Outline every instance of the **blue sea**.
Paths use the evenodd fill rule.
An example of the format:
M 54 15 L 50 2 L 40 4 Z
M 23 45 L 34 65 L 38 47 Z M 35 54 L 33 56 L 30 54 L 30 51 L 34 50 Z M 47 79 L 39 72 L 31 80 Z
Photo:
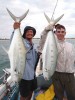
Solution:
M 10 40 L 0 40 L 0 78 L 3 74 L 3 70 L 2 69 L 6 68 L 10 68 L 10 64 L 9 59 L 7 54 L 4 50 L 3 47 L 4 47 L 8 50 L 10 46 Z M 35 45 L 36 49 L 37 48 L 39 41 L 39 39 L 33 39 L 33 41 Z M 68 39 L 66 40 L 74 44 L 75 46 L 75 39 L 71 38 L 73 39 Z

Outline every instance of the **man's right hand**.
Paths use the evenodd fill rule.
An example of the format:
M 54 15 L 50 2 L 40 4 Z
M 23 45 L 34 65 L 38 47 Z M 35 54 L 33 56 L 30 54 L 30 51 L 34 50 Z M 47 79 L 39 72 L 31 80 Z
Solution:
M 52 31 L 54 29 L 54 25 L 50 25 L 50 24 L 46 27 L 44 28 L 48 31 Z
M 20 28 L 20 23 L 19 22 L 15 22 L 13 26 L 14 29 L 16 29 Z

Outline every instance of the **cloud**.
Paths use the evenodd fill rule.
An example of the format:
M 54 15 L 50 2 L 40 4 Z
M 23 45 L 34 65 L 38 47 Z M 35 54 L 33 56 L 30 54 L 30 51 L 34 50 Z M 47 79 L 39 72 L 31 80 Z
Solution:
M 12 19 L 9 15 L 6 9 L 6 8 L 10 9 L 10 10 L 13 14 L 17 16 L 21 16 L 28 8 L 29 10 L 29 12 L 26 18 L 22 21 L 21 26 L 21 30 L 23 34 L 23 30 L 26 25 L 30 25 L 36 28 L 37 32 L 36 36 L 34 37 L 40 37 L 40 35 L 45 26 L 49 24 L 48 23 L 45 18 L 44 16 L 44 12 L 51 18 L 55 5 L 57 0 L 0 0 L 0 38 L 10 38 L 11 35 L 13 30 L 13 25 L 14 21 Z M 68 34 L 67 36 L 71 36 L 71 34 L 73 34 L 72 37 L 73 36 L 75 32 L 74 31 L 75 15 L 74 10 L 75 8 L 75 4 L 74 0 L 59 0 L 54 14 L 54 18 L 56 18 L 60 16 L 60 15 L 64 13 L 64 17 L 59 21 L 59 23 L 65 25 L 68 31 L 67 30 Z

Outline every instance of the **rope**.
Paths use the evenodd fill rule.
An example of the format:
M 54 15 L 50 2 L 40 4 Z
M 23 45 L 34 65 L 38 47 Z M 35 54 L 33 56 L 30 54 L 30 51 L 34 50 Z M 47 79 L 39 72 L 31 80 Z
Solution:
M 58 0 L 57 0 L 53 13 L 51 19 L 53 19 L 53 16 L 55 12 L 57 6 Z

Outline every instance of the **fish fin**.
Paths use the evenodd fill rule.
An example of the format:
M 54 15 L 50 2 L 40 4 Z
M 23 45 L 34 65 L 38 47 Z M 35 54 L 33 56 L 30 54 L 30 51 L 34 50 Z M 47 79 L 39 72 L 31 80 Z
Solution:
M 9 14 L 12 18 L 15 22 L 16 20 L 16 16 L 10 12 L 8 8 L 6 8 Z
M 61 16 L 54 20 L 49 18 L 44 12 L 44 14 L 49 24 L 55 25 L 64 15 L 63 13 Z
M 16 22 L 20 22 L 25 18 L 29 11 L 29 9 L 21 16 L 20 17 L 16 17 L 15 15 L 10 12 L 8 8 L 6 8 L 8 12 L 12 19 Z
M 45 12 L 44 14 L 48 22 L 49 24 L 51 20 L 50 19 L 46 14 Z
M 8 54 L 8 50 L 3 46 L 1 46 L 4 51 Z
M 20 22 L 25 18 L 29 11 L 29 8 L 20 18 Z
M 54 20 L 54 26 L 64 15 L 63 13 L 61 16 Z

